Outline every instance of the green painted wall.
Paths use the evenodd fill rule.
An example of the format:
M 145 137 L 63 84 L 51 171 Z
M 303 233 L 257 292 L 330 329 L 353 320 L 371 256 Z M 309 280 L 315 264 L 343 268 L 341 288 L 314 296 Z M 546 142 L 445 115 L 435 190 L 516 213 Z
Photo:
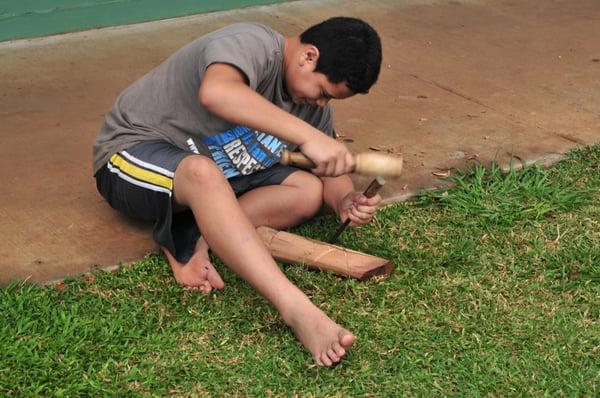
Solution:
M 281 2 L 286 0 L 139 0 L 0 0 L 0 41 L 37 36 L 41 36 L 100 27 L 128 24 L 138 22 L 168 18 L 205 12 L 229 9 L 261 4 L 267 4 Z

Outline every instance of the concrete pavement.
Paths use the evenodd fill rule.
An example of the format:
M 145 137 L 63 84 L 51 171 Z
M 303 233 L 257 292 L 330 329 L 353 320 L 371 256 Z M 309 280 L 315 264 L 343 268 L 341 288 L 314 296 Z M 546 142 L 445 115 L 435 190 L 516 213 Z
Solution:
M 96 267 L 107 267 L 136 260 L 156 248 L 150 237 L 150 227 L 119 216 L 97 194 L 91 172 L 91 143 L 106 111 L 123 89 L 185 43 L 206 32 L 237 21 L 259 21 L 287 34 L 293 34 L 329 16 L 346 15 L 364 18 L 379 30 L 384 44 L 384 61 L 380 80 L 368 95 L 334 103 L 337 131 L 343 134 L 354 152 L 377 149 L 405 154 L 404 176 L 386 185 L 383 194 L 387 203 L 404 200 L 420 191 L 445 184 L 432 173 L 463 166 L 468 159 L 507 161 L 511 154 L 526 160 L 552 164 L 572 147 L 600 143 L 600 4 L 597 0 L 511 1 L 502 0 L 436 1 L 375 0 L 368 2 L 352 0 L 310 0 L 200 15 L 191 17 L 0 44 L 0 179 L 5 183 L 0 198 L 0 286 L 13 279 L 43 282 L 81 273 Z M 356 178 L 357 188 L 367 185 L 367 179 Z

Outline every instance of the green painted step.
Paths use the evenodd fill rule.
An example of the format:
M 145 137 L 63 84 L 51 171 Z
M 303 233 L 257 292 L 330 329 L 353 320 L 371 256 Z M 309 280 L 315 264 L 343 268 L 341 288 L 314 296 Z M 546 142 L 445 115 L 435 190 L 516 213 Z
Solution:
M 221 0 L 215 1 L 201 0 L 49 0 L 0 0 L 0 41 L 48 35 L 94 28 L 127 24 L 175 17 L 200 13 L 288 1 L 286 0 Z

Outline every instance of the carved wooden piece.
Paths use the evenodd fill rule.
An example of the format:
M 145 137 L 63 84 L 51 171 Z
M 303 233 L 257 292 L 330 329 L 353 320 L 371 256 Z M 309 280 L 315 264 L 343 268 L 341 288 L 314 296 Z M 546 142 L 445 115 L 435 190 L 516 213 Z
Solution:
M 356 251 L 299 236 L 294 234 L 265 227 L 258 227 L 257 231 L 274 258 L 280 261 L 292 264 L 300 264 L 312 268 L 331 271 L 339 275 L 352 277 L 362 280 L 368 279 L 374 276 L 390 276 L 393 267 L 392 263 L 388 260 Z

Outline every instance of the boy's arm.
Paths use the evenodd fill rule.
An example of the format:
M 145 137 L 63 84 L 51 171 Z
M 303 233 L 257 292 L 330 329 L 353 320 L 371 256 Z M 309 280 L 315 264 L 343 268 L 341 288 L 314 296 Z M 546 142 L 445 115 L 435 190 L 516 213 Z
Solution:
M 377 211 L 380 205 L 381 197 L 379 194 L 367 199 L 361 192 L 355 192 L 353 184 L 348 174 L 334 178 L 322 177 L 324 189 L 323 195 L 325 203 L 334 210 L 340 219 L 344 221 L 349 217 L 351 221 L 351 226 L 356 226 L 365 224 L 369 222 Z
M 215 63 L 209 66 L 205 71 L 198 95 L 198 100 L 203 107 L 212 113 L 232 123 L 242 125 L 271 134 L 288 142 L 298 145 L 300 150 L 318 166 L 313 172 L 318 175 L 329 176 L 337 176 L 350 172 L 354 166 L 354 159 L 345 145 L 324 134 L 309 124 L 281 109 L 260 95 L 247 85 L 246 78 L 242 72 L 231 65 Z

